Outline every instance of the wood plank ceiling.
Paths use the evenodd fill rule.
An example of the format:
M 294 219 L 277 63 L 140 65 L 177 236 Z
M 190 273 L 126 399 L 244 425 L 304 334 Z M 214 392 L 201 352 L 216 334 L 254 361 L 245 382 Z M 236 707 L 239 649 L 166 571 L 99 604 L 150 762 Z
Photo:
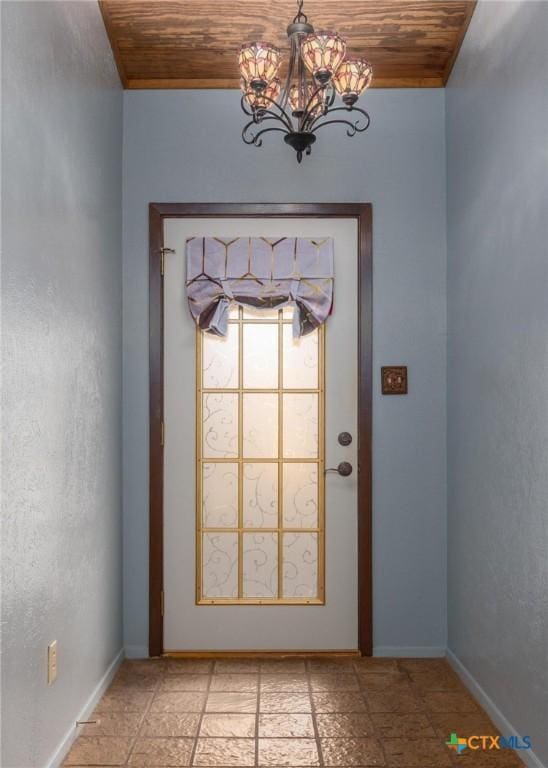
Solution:
M 237 88 L 239 84 L 237 55 L 242 42 L 257 39 L 268 40 L 287 52 L 286 27 L 296 13 L 296 3 L 291 0 L 155 0 L 145 2 L 130 0 L 101 0 L 100 5 L 124 88 Z M 372 63 L 374 72 L 373 87 L 441 87 L 446 83 L 475 6 L 471 0 L 390 0 L 383 2 L 366 0 L 305 0 L 304 10 L 317 30 L 324 28 L 337 31 L 347 39 L 349 54 L 366 58 Z

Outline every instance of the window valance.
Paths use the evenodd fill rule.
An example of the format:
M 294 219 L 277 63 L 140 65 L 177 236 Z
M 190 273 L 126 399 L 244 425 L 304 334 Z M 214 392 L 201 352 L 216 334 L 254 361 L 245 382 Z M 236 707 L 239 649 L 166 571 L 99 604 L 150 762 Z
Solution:
M 186 243 L 187 271 L 186 287 L 190 311 L 197 325 L 206 332 L 226 336 L 230 302 L 256 308 L 270 308 L 294 305 L 293 335 L 297 337 L 311 332 L 326 320 L 332 308 L 334 274 L 332 238 L 317 239 L 299 238 L 225 238 L 202 237 L 188 239 Z

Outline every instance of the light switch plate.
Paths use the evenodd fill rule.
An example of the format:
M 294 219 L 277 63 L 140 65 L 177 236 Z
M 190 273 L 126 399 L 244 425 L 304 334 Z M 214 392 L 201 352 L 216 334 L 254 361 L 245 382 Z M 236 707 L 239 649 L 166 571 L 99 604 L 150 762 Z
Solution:
M 407 394 L 408 390 L 407 367 L 405 366 L 383 366 L 381 369 L 382 393 L 384 395 L 402 395 Z
M 48 685 L 52 684 L 56 680 L 57 676 L 57 642 L 55 639 L 48 647 Z

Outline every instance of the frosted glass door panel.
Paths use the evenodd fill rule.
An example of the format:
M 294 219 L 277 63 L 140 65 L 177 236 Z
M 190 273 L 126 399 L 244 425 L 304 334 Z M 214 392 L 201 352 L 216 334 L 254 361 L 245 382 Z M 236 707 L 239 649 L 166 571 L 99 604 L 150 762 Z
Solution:
M 285 463 L 283 479 L 283 523 L 286 528 L 316 528 L 318 524 L 318 465 L 314 463 Z
M 277 528 L 278 524 L 278 463 L 244 463 L 243 468 L 243 526 L 249 528 Z
M 204 336 L 203 355 L 203 382 L 204 388 L 226 389 L 238 387 L 238 351 L 239 343 L 237 326 L 230 325 L 227 338 Z
M 257 324 L 248 323 L 243 325 L 243 385 L 245 389 L 260 388 L 278 388 L 278 325 L 255 323 Z
M 220 458 L 230 458 L 238 456 L 238 396 L 232 393 L 216 392 L 214 393 L 204 393 L 203 398 L 202 422 L 201 426 L 203 438 L 203 457 Z
M 197 359 L 200 369 L 197 396 L 197 430 L 202 433 L 202 452 L 198 456 L 198 497 L 201 501 L 201 514 L 198 518 L 197 560 L 203 564 L 198 568 L 197 598 L 198 604 L 286 602 L 321 603 L 324 595 L 323 550 L 323 348 L 324 328 L 298 340 L 293 339 L 291 310 L 249 310 L 230 308 L 228 339 L 197 332 Z M 303 542 L 307 543 L 302 555 L 315 564 L 313 568 L 299 565 L 298 584 L 291 580 Z M 314 537 L 286 539 L 291 532 L 309 531 Z M 212 536 L 230 531 L 232 538 Z
M 291 325 L 284 325 L 283 332 L 283 353 L 284 359 L 283 386 L 287 389 L 316 389 L 319 385 L 318 377 L 319 365 L 318 330 L 294 340 Z
M 229 599 L 235 597 L 238 593 L 238 571 L 237 567 L 238 541 L 237 533 L 220 533 L 205 533 L 202 541 L 203 551 L 202 557 L 203 563 L 203 593 L 206 598 L 218 599 L 223 598 Z
M 285 393 L 283 397 L 283 458 L 317 458 L 319 447 L 319 430 L 318 395 L 314 393 Z
M 215 528 L 230 528 L 237 527 L 238 521 L 238 464 L 226 463 L 208 463 L 204 462 L 203 466 L 202 495 L 203 526 Z
M 247 393 L 243 393 L 243 455 L 247 458 L 276 458 L 278 451 L 278 394 Z

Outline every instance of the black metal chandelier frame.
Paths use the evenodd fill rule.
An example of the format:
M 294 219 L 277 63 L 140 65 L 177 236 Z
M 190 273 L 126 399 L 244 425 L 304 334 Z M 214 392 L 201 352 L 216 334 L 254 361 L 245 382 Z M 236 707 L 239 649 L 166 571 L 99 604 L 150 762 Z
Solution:
M 296 151 L 297 161 L 301 163 L 303 154 L 310 155 L 312 146 L 316 140 L 316 133 L 324 127 L 337 124 L 346 126 L 346 133 L 348 137 L 365 132 L 370 124 L 369 114 L 355 104 L 356 98 L 343 96 L 343 106 L 334 106 L 336 91 L 330 77 L 314 77 L 309 74 L 304 64 L 300 50 L 302 38 L 315 31 L 302 10 L 303 0 L 298 0 L 298 13 L 286 30 L 290 41 L 290 55 L 286 79 L 278 101 L 266 95 L 264 83 L 254 82 L 242 93 L 241 108 L 249 119 L 242 131 L 242 139 L 246 144 L 261 148 L 263 136 L 268 133 L 279 132 L 284 134 L 284 141 Z M 302 109 L 292 109 L 289 97 L 291 85 L 295 79 L 299 94 L 310 94 Z M 250 106 L 254 102 L 260 101 L 259 106 Z M 349 116 L 343 118 L 341 112 Z

